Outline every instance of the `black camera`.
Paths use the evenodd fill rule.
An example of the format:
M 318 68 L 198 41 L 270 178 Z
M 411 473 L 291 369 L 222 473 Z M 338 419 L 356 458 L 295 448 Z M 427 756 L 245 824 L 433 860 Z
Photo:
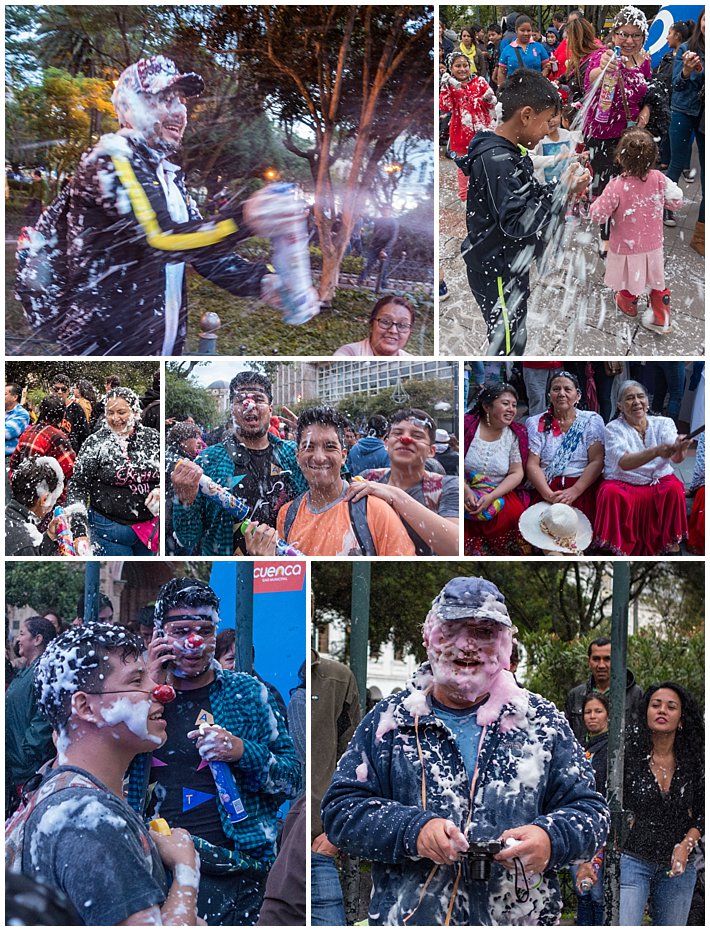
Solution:
M 471 839 L 469 848 L 465 855 L 469 878 L 474 880 L 489 881 L 492 860 L 503 848 L 503 844 L 497 841 L 487 841 Z

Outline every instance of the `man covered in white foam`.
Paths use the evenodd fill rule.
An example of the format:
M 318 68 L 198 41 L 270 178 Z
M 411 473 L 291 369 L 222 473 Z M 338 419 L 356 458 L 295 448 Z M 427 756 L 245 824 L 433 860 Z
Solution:
M 196 925 L 196 904 L 200 862 L 189 833 L 178 829 L 167 837 L 148 830 L 123 799 L 123 776 L 135 755 L 159 748 L 165 741 L 164 705 L 174 693 L 158 689 L 145 666 L 143 641 L 118 625 L 92 623 L 70 629 L 51 642 L 39 660 L 35 680 L 38 705 L 52 726 L 59 756 L 25 784 L 26 807 L 18 810 L 6 826 L 6 866 L 64 892 L 85 925 Z M 174 875 L 169 885 L 166 869 Z
M 180 355 L 186 338 L 187 320 L 186 263 L 217 285 L 235 295 L 273 300 L 277 279 L 262 262 L 249 263 L 232 252 L 237 243 L 253 234 L 243 217 L 242 205 L 230 205 L 214 218 L 205 221 L 187 191 L 183 173 L 176 160 L 188 122 L 187 100 L 199 97 L 205 87 L 201 75 L 180 72 L 173 61 L 160 54 L 131 64 L 118 78 L 112 100 L 120 126 L 119 132 L 103 135 L 95 147 L 83 157 L 71 186 L 67 216 L 66 257 L 66 306 L 62 308 L 59 327 L 60 345 L 68 353 L 86 355 Z
M 502 592 L 484 578 L 453 578 L 435 599 L 422 631 L 428 659 L 417 671 L 408 689 L 380 702 L 360 724 L 323 798 L 322 813 L 328 840 L 346 852 L 372 860 L 373 891 L 368 922 L 375 925 L 509 925 L 558 923 L 562 906 L 555 871 L 593 852 L 606 839 L 609 818 L 606 802 L 595 790 L 592 770 L 564 718 L 550 702 L 519 687 L 509 669 L 514 629 Z
M 52 457 L 39 456 L 26 459 L 14 470 L 10 482 L 12 494 L 5 511 L 5 552 L 6 556 L 57 555 L 59 551 L 57 542 L 59 523 L 56 518 L 51 520 L 44 533 L 38 528 L 41 522 L 52 510 L 64 491 L 64 474 L 57 460 Z

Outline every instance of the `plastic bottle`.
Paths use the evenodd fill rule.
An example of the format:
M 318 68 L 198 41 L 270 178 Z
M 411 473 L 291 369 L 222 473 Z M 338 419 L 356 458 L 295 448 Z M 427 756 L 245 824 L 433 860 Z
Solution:
M 610 72 L 608 66 L 602 79 L 600 94 L 595 113 L 595 120 L 601 123 L 605 123 L 609 121 L 613 101 L 618 81 L 618 76 L 617 71 Z M 621 47 L 615 46 L 614 51 L 617 61 L 617 70 L 621 59 Z
M 207 761 L 211 771 L 218 793 L 220 801 L 227 812 L 230 820 L 234 824 L 239 823 L 248 817 L 241 800 L 235 780 L 228 763 L 221 761 Z M 209 726 L 203 723 L 199 729 L 201 734 L 205 733 Z
M 318 314 L 320 309 L 316 293 L 313 288 L 308 247 L 308 235 L 303 203 L 298 200 L 296 185 L 280 182 L 268 185 L 250 198 L 249 224 L 258 234 L 272 238 L 273 249 L 272 261 L 280 280 L 279 296 L 282 302 L 284 322 L 293 325 L 303 324 Z
M 60 521 L 57 531 L 57 539 L 59 547 L 59 552 L 61 556 L 70 557 L 77 557 L 77 551 L 75 547 L 72 533 L 68 523 L 64 509 L 60 506 L 56 506 L 54 510 L 54 517 Z

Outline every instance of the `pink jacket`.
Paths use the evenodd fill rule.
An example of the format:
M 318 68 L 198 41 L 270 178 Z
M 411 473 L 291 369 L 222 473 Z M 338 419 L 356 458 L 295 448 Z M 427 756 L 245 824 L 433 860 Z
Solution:
M 645 180 L 626 176 L 614 177 L 590 207 L 590 217 L 594 223 L 600 224 L 611 217 L 609 248 L 614 254 L 635 254 L 648 253 L 663 247 L 663 209 L 677 210 L 683 203 L 683 195 L 680 188 L 658 170 L 651 170 Z

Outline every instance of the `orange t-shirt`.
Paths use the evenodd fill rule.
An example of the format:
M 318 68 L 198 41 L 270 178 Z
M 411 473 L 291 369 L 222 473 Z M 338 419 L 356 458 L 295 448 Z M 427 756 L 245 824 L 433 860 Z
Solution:
M 307 503 L 307 495 L 300 503 L 289 534 L 289 541 L 307 556 L 349 556 L 362 554 L 351 524 L 348 502 L 341 501 L 321 513 L 311 513 Z M 386 556 L 415 556 L 415 547 L 398 515 L 386 502 L 371 495 L 367 503 L 367 519 L 377 555 Z M 283 537 L 287 510 L 290 505 L 286 503 L 279 511 L 277 519 L 277 532 Z

